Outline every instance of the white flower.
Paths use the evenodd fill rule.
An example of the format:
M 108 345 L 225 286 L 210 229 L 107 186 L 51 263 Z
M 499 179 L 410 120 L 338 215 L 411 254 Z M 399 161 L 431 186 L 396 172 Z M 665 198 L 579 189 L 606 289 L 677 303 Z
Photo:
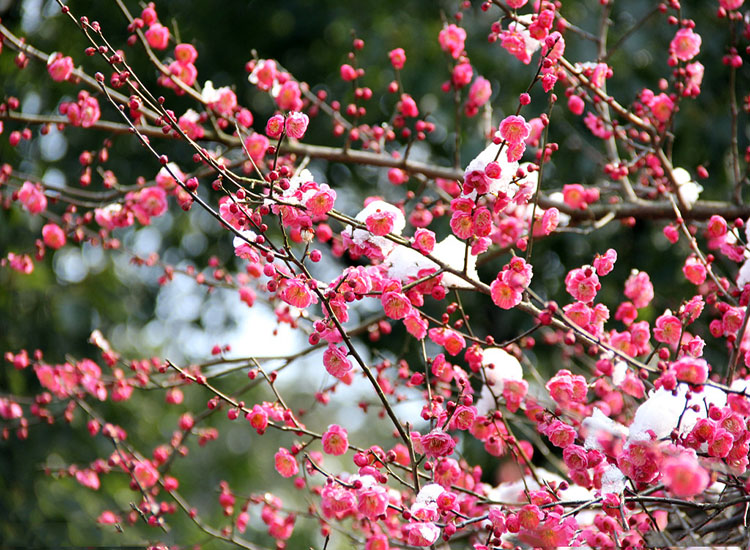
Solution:
M 212 81 L 209 80 L 205 82 L 201 95 L 202 100 L 206 103 L 209 104 L 217 102 L 219 99 L 219 91 L 214 88 Z
M 684 168 L 678 167 L 673 170 L 673 175 L 678 186 L 679 194 L 687 205 L 691 207 L 697 202 L 699 195 L 703 191 L 703 187 L 692 179 L 689 173 Z

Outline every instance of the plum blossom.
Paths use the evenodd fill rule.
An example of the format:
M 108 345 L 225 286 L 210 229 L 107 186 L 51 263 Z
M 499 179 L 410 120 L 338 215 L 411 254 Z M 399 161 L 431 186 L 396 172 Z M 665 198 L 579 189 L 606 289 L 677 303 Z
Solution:
M 72 74 L 74 69 L 74 64 L 72 58 L 69 56 L 64 56 L 58 52 L 54 52 L 49 57 L 47 63 L 47 68 L 51 78 L 58 82 L 62 82 L 68 80 Z
M 17 196 L 19 201 L 28 212 L 32 214 L 38 214 L 47 209 L 47 200 L 42 187 L 40 184 L 35 184 L 29 181 L 25 181 L 19 190 Z
M 342 233 L 345 242 L 354 252 L 378 259 L 383 259 L 395 248 L 395 243 L 382 236 L 375 235 L 368 230 L 348 226 Z M 405 218 L 400 209 L 382 200 L 371 200 L 365 207 L 354 219 L 365 224 L 368 217 L 379 212 L 387 216 L 392 216 L 392 225 L 390 233 L 400 236 L 406 224 Z
M 690 498 L 701 493 L 708 487 L 709 481 L 709 474 L 699 463 L 694 452 L 686 452 L 681 452 L 676 456 L 667 458 L 662 462 L 661 469 L 661 480 L 670 492 L 676 496 L 682 498 Z
M 701 36 L 689 28 L 681 28 L 676 33 L 670 44 L 669 50 L 671 55 L 682 61 L 689 61 L 698 54 L 701 44 Z
M 450 54 L 454 59 L 458 59 L 464 48 L 464 44 L 466 37 L 466 31 L 454 24 L 452 24 L 445 27 L 440 31 L 438 39 L 442 49 Z
M 287 449 L 280 447 L 274 458 L 275 468 L 280 475 L 286 478 L 295 476 L 299 472 L 299 467 L 295 458 Z

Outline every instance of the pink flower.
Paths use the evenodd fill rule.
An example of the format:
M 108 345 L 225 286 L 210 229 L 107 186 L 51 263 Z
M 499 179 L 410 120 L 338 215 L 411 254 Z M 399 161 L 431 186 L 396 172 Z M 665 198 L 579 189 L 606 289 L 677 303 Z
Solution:
M 128 198 L 133 201 L 132 209 L 135 215 L 140 222 L 145 225 L 150 224 L 150 217 L 157 217 L 163 214 L 167 209 L 167 204 L 166 191 L 160 187 L 154 186 L 142 189 L 134 194 L 128 194 Z
M 588 206 L 585 197 L 585 188 L 580 184 L 565 184 L 563 187 L 563 201 L 572 208 L 579 209 L 584 209 Z
M 150 461 L 138 461 L 133 470 L 133 476 L 140 486 L 144 489 L 148 489 L 154 486 L 157 482 L 159 477 L 159 473 Z
M 649 108 L 650 108 L 655 119 L 660 122 L 666 122 L 670 119 L 674 107 L 674 103 L 670 97 L 663 93 L 653 97 L 648 103 Z
M 293 80 L 289 80 L 283 84 L 279 90 L 279 95 L 276 96 L 276 103 L 282 111 L 299 111 L 302 107 L 302 93 L 297 82 Z
M 412 546 L 425 547 L 433 545 L 436 542 L 440 535 L 440 528 L 432 522 L 416 522 L 407 524 L 404 528 L 407 534 L 407 543 Z
M 554 420 L 550 425 L 545 428 L 543 433 L 547 436 L 552 444 L 561 448 L 565 448 L 572 444 L 575 440 L 576 432 L 573 427 L 558 420 Z
M 670 44 L 669 50 L 671 55 L 682 61 L 689 61 L 699 53 L 701 42 L 701 37 L 691 29 L 687 28 L 680 28 L 676 33 Z
M 328 213 L 333 208 L 336 198 L 336 192 L 326 184 L 321 184 L 319 190 L 314 193 L 305 203 L 306 208 L 307 208 L 312 216 L 322 216 Z
M 274 461 L 276 471 L 283 477 L 287 478 L 292 477 L 298 473 L 299 467 L 293 455 L 285 448 L 279 448 L 278 452 L 275 455 Z
M 673 347 L 677 346 L 682 332 L 682 324 L 679 319 L 670 313 L 665 313 L 656 319 L 655 327 L 653 332 L 655 340 Z
M 522 299 L 522 293 L 507 283 L 500 279 L 496 279 L 490 285 L 491 297 L 494 303 L 499 307 L 503 309 L 511 309 L 520 303 Z
M 334 424 L 329 426 L 327 430 L 323 435 L 322 440 L 323 448 L 325 453 L 337 456 L 345 454 L 348 449 L 348 444 L 347 431 L 343 427 Z
M 387 535 L 379 534 L 381 535 L 375 535 L 369 536 L 365 546 L 365 550 L 390 550 L 390 547 Z
M 440 429 L 436 428 L 427 434 L 421 437 L 420 439 L 424 452 L 427 456 L 435 458 L 447 456 L 453 453 L 456 444 L 453 438 L 448 434 Z
M 79 93 L 77 103 L 73 103 L 67 104 L 67 116 L 70 122 L 74 126 L 80 126 L 86 128 L 91 126 L 100 119 L 100 110 L 98 102 L 96 98 L 91 96 L 84 90 Z
M 323 360 L 324 365 L 327 372 L 336 378 L 341 379 L 351 371 L 352 365 L 346 355 L 345 351 L 331 344 L 330 344 L 324 353 Z
M 380 236 L 386 235 L 392 231 L 395 223 L 396 217 L 395 213 L 387 210 L 376 209 L 373 213 L 368 216 L 365 221 L 368 229 L 373 235 Z
M 633 303 L 638 310 L 647 306 L 654 297 L 654 290 L 648 274 L 644 272 L 633 270 L 630 276 L 625 283 L 625 294 Z
M 453 83 L 456 88 L 462 88 L 471 82 L 473 75 L 473 70 L 470 63 L 466 62 L 459 63 L 454 67 L 451 78 Z
M 186 43 L 182 43 L 175 46 L 175 57 L 177 61 L 182 64 L 193 64 L 197 58 L 198 54 L 194 46 Z
M 66 244 L 66 236 L 64 231 L 57 224 L 51 223 L 43 225 L 42 232 L 43 240 L 46 246 L 53 249 L 58 249 Z
M 499 127 L 499 132 L 503 139 L 510 144 L 514 144 L 523 143 L 530 134 L 531 130 L 531 127 L 522 116 L 511 115 L 505 118 L 501 123 Z
M 321 491 L 321 509 L 325 518 L 331 518 L 342 519 L 354 512 L 356 505 L 356 498 L 353 492 L 338 484 L 335 483 L 331 484 L 326 484 Z
M 251 133 L 245 140 L 245 146 L 252 160 L 257 164 L 261 163 L 269 146 L 269 141 L 267 137 L 258 133 Z
M 305 283 L 305 282 L 295 278 L 287 280 L 284 284 L 284 286 L 280 293 L 281 299 L 293 306 L 303 309 L 309 306 L 314 301 L 314 296 Z
M 283 115 L 279 114 L 276 114 L 269 118 L 266 125 L 265 132 L 267 136 L 273 139 L 279 138 L 284 130 L 285 124 Z
M 412 310 L 403 320 L 405 326 L 408 333 L 412 335 L 414 338 L 423 339 L 427 334 L 428 323 L 427 320 L 423 319 L 416 310 Z
M 692 255 L 687 258 L 684 266 L 683 267 L 683 272 L 686 278 L 694 285 L 700 285 L 704 283 L 707 276 L 707 272 L 706 268 L 700 260 L 696 256 Z
M 466 31 L 454 24 L 451 24 L 441 30 L 438 39 L 439 43 L 442 49 L 450 54 L 454 59 L 458 59 L 464 48 L 464 44 L 466 37 Z
M 412 306 L 410 300 L 399 290 L 397 291 L 387 291 L 382 294 L 381 301 L 385 313 L 389 318 L 398 320 L 406 317 L 412 310 Z
M 59 52 L 51 55 L 48 61 L 48 71 L 52 79 L 58 82 L 66 81 L 72 75 L 74 68 L 74 64 L 72 59 L 69 55 L 64 57 Z
M 271 90 L 277 78 L 277 71 L 276 62 L 273 60 L 259 60 L 248 78 L 251 83 L 256 84 L 258 88 L 264 91 Z
M 176 61 L 170 63 L 169 67 L 170 74 L 176 77 L 188 86 L 192 86 L 195 82 L 197 78 L 197 68 L 191 63 L 180 63 Z M 165 80 L 164 83 L 167 87 L 176 88 L 175 84 L 170 80 Z
M 701 493 L 707 488 L 709 481 L 709 476 L 705 469 L 701 467 L 697 460 L 692 454 L 682 452 L 679 456 L 666 458 L 661 465 L 662 481 L 669 491 L 676 496 L 680 498 L 691 498 Z
M 547 382 L 546 387 L 554 401 L 560 405 L 565 406 L 571 403 L 582 403 L 586 400 L 587 386 L 584 376 L 574 375 L 569 371 L 564 369 Z
M 256 430 L 259 435 L 262 435 L 265 431 L 268 425 L 268 414 L 264 408 L 257 404 L 255 404 L 250 412 L 247 413 L 245 417 L 253 428 Z
M 470 88 L 468 95 L 468 100 L 474 107 L 480 107 L 486 103 L 490 98 L 492 94 L 491 84 L 487 79 L 481 76 L 478 76 Z
M 600 277 L 608 274 L 614 269 L 614 265 L 617 259 L 617 252 L 613 249 L 608 249 L 603 256 L 598 254 L 592 263 Z
M 170 36 L 169 29 L 156 21 L 145 33 L 148 44 L 153 48 L 158 50 L 162 50 L 167 48 Z
M 47 200 L 42 187 L 40 184 L 35 184 L 29 181 L 25 181 L 19 190 L 17 197 L 27 211 L 32 214 L 37 214 L 47 209 Z
M 678 380 L 698 385 L 703 384 L 707 381 L 709 369 L 709 366 L 704 359 L 686 356 L 671 364 L 670 369 L 674 371 Z
M 302 139 L 307 129 L 310 120 L 306 114 L 299 112 L 292 112 L 287 116 L 285 126 L 287 135 L 296 139 Z
M 406 61 L 406 57 L 405 52 L 403 48 L 397 48 L 390 51 L 389 56 L 391 63 L 396 70 L 402 70 Z
M 571 95 L 568 100 L 568 107 L 571 112 L 576 115 L 580 116 L 583 112 L 585 108 L 585 104 L 583 100 L 580 96 L 576 95 Z
M 388 494 L 385 488 L 374 483 L 364 487 L 357 492 L 358 502 L 358 511 L 368 519 L 375 520 L 386 513 L 388 503 Z
M 565 278 L 566 290 L 574 298 L 582 302 L 590 302 L 595 298 L 596 294 L 601 287 L 596 273 L 592 267 L 588 266 L 571 270 Z

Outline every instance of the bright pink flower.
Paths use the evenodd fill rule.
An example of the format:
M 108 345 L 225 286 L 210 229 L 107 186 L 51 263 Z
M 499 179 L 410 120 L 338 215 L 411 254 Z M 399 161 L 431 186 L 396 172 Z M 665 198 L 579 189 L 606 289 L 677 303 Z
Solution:
M 250 412 L 247 413 L 245 417 L 253 428 L 256 430 L 259 435 L 262 435 L 265 431 L 268 425 L 268 414 L 265 409 L 258 404 L 255 404 Z
M 608 249 L 603 256 L 598 254 L 595 258 L 593 264 L 599 276 L 603 276 L 608 274 L 614 269 L 614 265 L 617 259 L 617 252 L 613 249 Z
M 306 114 L 299 112 L 290 112 L 286 119 L 286 126 L 285 126 L 287 135 L 296 139 L 302 139 L 307 129 L 310 120 Z
M 692 255 L 687 258 L 683 268 L 683 272 L 686 278 L 694 285 L 700 285 L 705 282 L 707 275 L 707 270 L 703 263 L 695 256 Z
M 671 55 L 675 56 L 679 61 L 689 61 L 699 53 L 701 42 L 701 37 L 690 28 L 681 28 L 676 33 L 670 44 L 669 50 Z
M 326 184 L 321 184 L 319 190 L 304 203 L 309 212 L 313 216 L 322 216 L 328 213 L 333 208 L 336 198 L 336 192 Z
M 580 184 L 565 184 L 563 187 L 563 199 L 566 204 L 572 208 L 579 209 L 584 209 L 588 206 L 585 197 L 585 188 Z
M 323 362 L 327 372 L 336 378 L 341 379 L 351 371 L 352 365 L 346 355 L 346 351 L 331 344 L 324 353 Z
M 57 224 L 51 223 L 43 225 L 42 232 L 43 240 L 46 246 L 53 249 L 58 249 L 66 244 L 66 236 L 64 231 Z
M 473 77 L 473 70 L 470 63 L 466 62 L 458 63 L 453 69 L 451 80 L 456 88 L 462 88 L 469 84 Z
M 667 344 L 668 346 L 675 347 L 679 342 L 682 332 L 682 324 L 678 318 L 671 314 L 665 313 L 656 319 L 655 327 L 653 332 L 655 341 Z
M 633 303 L 638 310 L 645 307 L 650 303 L 654 296 L 654 290 L 648 274 L 644 272 L 634 270 L 626 281 L 624 293 Z
M 94 470 L 90 469 L 86 469 L 77 471 L 75 475 L 77 481 L 82 485 L 93 490 L 98 490 L 100 487 L 100 481 L 98 475 Z
M 121 521 L 120 517 L 115 514 L 111 511 L 103 511 L 97 519 L 97 522 L 104 525 L 112 525 L 120 522 Z
M 531 130 L 531 126 L 525 120 L 523 116 L 512 115 L 505 118 L 501 123 L 499 127 L 499 132 L 503 139 L 510 144 L 514 144 L 523 143 L 530 134 Z
M 570 371 L 563 369 L 547 382 L 546 387 L 554 401 L 560 405 L 565 406 L 571 403 L 581 403 L 585 402 L 587 390 L 587 386 L 585 378 L 579 375 L 573 375 Z
M 580 96 L 576 95 L 571 95 L 568 99 L 568 107 L 571 112 L 576 115 L 580 116 L 583 112 L 585 108 L 585 102 Z
M 325 518 L 335 518 L 340 520 L 353 513 L 356 507 L 356 498 L 353 492 L 338 484 L 332 483 L 324 486 L 321 492 L 321 509 Z
M 159 474 L 150 461 L 138 461 L 133 470 L 133 476 L 140 486 L 144 489 L 148 489 L 152 487 L 158 482 Z
M 325 453 L 337 456 L 345 454 L 348 449 L 348 444 L 347 431 L 343 427 L 334 424 L 329 426 L 327 430 L 323 435 L 322 440 L 323 448 Z
M 80 91 L 77 103 L 71 103 L 67 105 L 67 116 L 70 123 L 74 126 L 80 126 L 86 128 L 91 126 L 99 120 L 101 114 L 98 102 L 96 98 L 91 96 L 85 91 Z
M 397 48 L 390 51 L 389 54 L 389 58 L 393 66 L 397 70 L 402 70 L 406 61 L 406 57 L 405 52 L 403 48 Z
M 723 428 L 716 428 L 711 436 L 707 451 L 709 456 L 722 458 L 727 456 L 730 452 L 733 445 L 734 439 L 733 435 L 728 431 Z
M 51 55 L 48 61 L 48 71 L 52 79 L 58 82 L 66 81 L 72 75 L 74 68 L 74 64 L 72 59 L 69 55 L 64 57 L 59 53 Z
M 710 479 L 708 474 L 704 468 L 700 466 L 696 458 L 689 453 L 681 453 L 679 456 L 666 458 L 661 465 L 661 478 L 663 483 L 671 493 L 680 498 L 691 498 L 703 492 L 707 487 Z
M 358 509 L 367 519 L 376 520 L 386 512 L 388 503 L 388 494 L 385 488 L 377 484 L 374 484 L 364 487 L 357 492 L 358 502 Z
M 185 63 L 185 64 L 175 61 L 170 63 L 169 67 L 170 74 L 176 77 L 188 86 L 192 86 L 197 79 L 197 68 L 191 63 Z M 171 81 L 167 80 L 163 83 L 168 87 L 176 87 Z
M 245 146 L 253 161 L 258 165 L 261 163 L 266 153 L 269 146 L 269 141 L 267 137 L 259 133 L 251 133 L 245 140 Z
M 151 47 L 158 50 L 162 50 L 167 48 L 170 36 L 169 29 L 156 21 L 145 33 L 147 41 Z
M 368 216 L 365 221 L 368 229 L 373 235 L 380 236 L 386 235 L 392 231 L 396 220 L 396 217 L 395 213 L 387 210 L 375 209 L 377 210 Z
M 182 43 L 175 46 L 175 57 L 178 62 L 184 64 L 193 64 L 197 58 L 198 54 L 196 49 L 192 44 Z
M 576 433 L 575 429 L 571 426 L 558 420 L 553 420 L 548 426 L 544 428 L 544 433 L 549 439 L 552 444 L 558 447 L 565 448 L 572 444 L 575 441 Z
M 456 443 L 452 437 L 441 429 L 436 428 L 427 434 L 421 437 L 420 439 L 424 452 L 427 456 L 435 458 L 447 456 L 453 453 Z
M 286 280 L 280 294 L 281 299 L 292 306 L 304 309 L 313 303 L 314 297 L 305 282 L 295 278 Z
M 259 60 L 248 78 L 251 83 L 256 84 L 258 88 L 264 91 L 268 91 L 271 90 L 277 78 L 277 68 L 275 60 Z
M 29 181 L 25 181 L 19 190 L 17 195 L 18 199 L 29 213 L 33 214 L 37 214 L 47 209 L 47 200 L 42 187 L 40 184 L 35 184 Z
M 709 366 L 704 359 L 686 356 L 671 364 L 670 369 L 675 371 L 677 380 L 698 385 L 703 384 L 707 381 L 709 370 Z
M 508 0 L 507 2 L 508 6 L 512 8 L 513 9 L 518 9 L 524 6 L 529 1 L 527 0 Z
M 285 448 L 279 448 L 278 452 L 275 455 L 275 469 L 280 475 L 286 478 L 292 477 L 298 473 L 299 467 L 293 455 Z
M 439 345 L 442 345 L 450 355 L 455 356 L 466 347 L 464 338 L 457 332 L 449 328 L 433 328 L 428 331 L 429 336 L 432 341 Z
M 454 59 L 458 59 L 464 48 L 464 44 L 466 37 L 466 31 L 454 24 L 451 24 L 441 30 L 438 37 L 439 43 L 442 49 L 450 54 Z
M 166 191 L 160 187 L 156 186 L 141 189 L 141 190 L 134 194 L 129 194 L 127 197 L 133 201 L 132 208 L 135 215 L 142 224 L 146 225 L 150 223 L 150 218 L 162 215 L 167 210 L 167 204 Z
M 565 278 L 566 290 L 574 298 L 582 302 L 589 302 L 593 300 L 601 286 L 596 273 L 592 267 L 588 266 L 571 270 Z
M 674 103 L 670 97 L 663 93 L 658 94 L 660 95 L 655 96 L 649 101 L 648 105 L 655 119 L 660 122 L 666 122 L 670 119 L 674 107 Z
M 412 304 L 405 294 L 399 291 L 387 291 L 382 294 L 381 301 L 385 314 L 390 318 L 398 320 L 406 317 L 412 310 Z
M 486 103 L 490 98 L 492 94 L 492 90 L 490 82 L 485 78 L 481 76 L 478 76 L 470 88 L 468 95 L 468 101 L 476 107 L 480 107 Z
M 421 228 L 416 231 L 413 239 L 414 247 L 421 252 L 428 253 L 432 252 L 436 243 L 435 233 L 430 230 Z
M 285 124 L 283 115 L 279 114 L 276 114 L 269 118 L 266 125 L 265 132 L 267 136 L 273 139 L 279 138 L 284 130 Z
M 427 320 L 423 319 L 416 310 L 412 310 L 403 320 L 407 332 L 417 339 L 423 339 L 427 334 L 428 323 Z
M 499 279 L 495 279 L 490 285 L 491 297 L 494 303 L 499 307 L 503 309 L 511 309 L 520 303 L 522 299 L 522 293 L 507 283 Z

